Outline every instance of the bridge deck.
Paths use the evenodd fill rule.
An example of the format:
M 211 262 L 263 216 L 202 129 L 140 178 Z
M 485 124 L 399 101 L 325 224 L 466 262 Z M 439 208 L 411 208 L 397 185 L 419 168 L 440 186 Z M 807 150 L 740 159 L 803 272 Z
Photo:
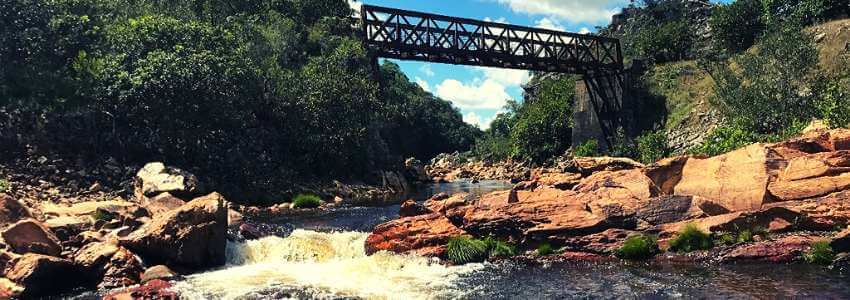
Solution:
M 375 6 L 363 5 L 361 11 L 361 24 L 366 43 L 380 57 L 433 62 L 577 74 L 618 72 L 623 69 L 622 57 L 619 40 L 589 35 L 554 31 L 550 30 L 416 12 Z

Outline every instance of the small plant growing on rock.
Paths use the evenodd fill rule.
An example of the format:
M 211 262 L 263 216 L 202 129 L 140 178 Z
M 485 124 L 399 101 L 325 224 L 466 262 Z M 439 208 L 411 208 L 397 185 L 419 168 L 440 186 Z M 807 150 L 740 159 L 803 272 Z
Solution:
M 0 193 L 4 193 L 8 191 L 10 189 L 10 185 L 8 181 L 6 179 L 0 178 Z
M 112 214 L 106 211 L 101 209 L 98 209 L 93 212 L 92 212 L 91 216 L 94 220 L 99 221 L 107 221 L 105 222 L 111 221 L 114 217 Z
M 320 206 L 322 202 L 321 198 L 315 195 L 311 194 L 300 194 L 293 199 L 292 204 L 292 208 L 316 208 Z
M 683 252 L 690 252 L 700 250 L 707 250 L 712 248 L 713 244 L 709 235 L 701 230 L 694 224 L 688 224 L 680 231 L 676 237 L 669 241 L 670 251 Z
M 615 251 L 615 256 L 622 259 L 635 260 L 642 260 L 651 258 L 659 251 L 656 237 L 644 235 L 633 235 L 628 237 L 622 246 Z
M 544 256 L 551 255 L 555 253 L 555 251 L 551 245 L 547 242 L 540 244 L 537 249 L 536 254 L 539 256 Z
M 825 240 L 821 240 L 816 242 L 811 245 L 811 250 L 803 255 L 805 261 L 811 264 L 824 265 L 829 265 L 834 261 L 835 257 L 833 250 L 830 245 L 830 241 Z
M 464 264 L 474 262 L 482 262 L 488 257 L 488 245 L 483 241 L 461 236 L 462 237 L 456 237 L 449 240 L 446 251 L 447 258 L 454 264 Z
M 717 240 L 717 244 L 724 245 L 728 246 L 737 244 L 736 243 L 736 239 L 734 235 L 730 233 L 726 232 L 725 232 L 721 234 L 715 239 Z
M 737 243 L 748 243 L 753 241 L 753 232 L 748 229 L 744 229 L 738 233 L 737 239 Z
M 500 241 L 489 237 L 483 241 L 487 247 L 488 256 L 491 258 L 502 257 L 511 257 L 516 255 L 516 250 L 514 246 L 506 242 Z

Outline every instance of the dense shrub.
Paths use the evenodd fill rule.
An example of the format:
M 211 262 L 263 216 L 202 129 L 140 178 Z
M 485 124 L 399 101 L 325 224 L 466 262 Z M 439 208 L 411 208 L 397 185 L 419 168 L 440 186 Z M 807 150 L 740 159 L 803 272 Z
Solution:
M 292 208 L 315 208 L 319 207 L 322 203 L 321 198 L 315 195 L 311 194 L 298 194 L 292 201 Z
M 663 130 L 658 130 L 658 131 L 646 133 L 636 138 L 637 150 L 639 154 L 638 160 L 643 163 L 648 164 L 653 163 L 670 155 L 672 151 L 670 149 L 667 142 L 667 136 Z
M 553 80 L 542 80 L 537 87 L 537 93 L 535 98 L 524 103 L 516 110 L 514 122 L 511 127 L 511 137 L 513 141 L 515 155 L 538 163 L 565 152 L 571 144 L 572 108 L 575 91 L 575 79 L 571 76 L 563 76 Z
M 633 235 L 628 237 L 622 246 L 615 251 L 615 256 L 622 259 L 637 260 L 649 259 L 659 251 L 656 238 L 652 236 L 640 235 Z
M 835 260 L 835 255 L 833 250 L 830 245 L 830 241 L 825 240 L 815 242 L 811 245 L 811 249 L 803 256 L 806 262 L 811 263 L 809 264 L 827 265 L 831 264 Z
M 710 236 L 693 224 L 688 224 L 672 239 L 669 241 L 670 251 L 681 252 L 691 252 L 699 250 L 707 250 L 713 247 L 713 243 Z
M 830 127 L 839 128 L 850 126 L 850 76 L 832 81 L 828 81 L 823 89 L 823 94 L 817 104 L 818 109 L 822 118 Z
M 456 237 L 449 240 L 446 251 L 447 258 L 454 264 L 464 264 L 474 262 L 481 262 L 488 258 L 488 245 L 484 241 L 461 236 L 463 237 Z
M 737 53 L 745 50 L 752 46 L 760 35 L 764 30 L 765 26 L 762 21 L 762 7 L 761 0 L 739 0 L 731 3 L 721 5 L 714 10 L 709 22 L 712 32 L 713 37 L 712 41 L 715 49 L 729 52 L 730 53 Z
M 681 60 L 689 57 L 695 39 L 693 30 L 685 20 L 668 22 L 642 30 L 635 36 L 633 47 L 636 55 L 658 63 Z
M 574 147 L 573 152 L 573 156 L 578 157 L 591 157 L 599 155 L 598 144 L 597 139 L 592 139 L 578 145 Z

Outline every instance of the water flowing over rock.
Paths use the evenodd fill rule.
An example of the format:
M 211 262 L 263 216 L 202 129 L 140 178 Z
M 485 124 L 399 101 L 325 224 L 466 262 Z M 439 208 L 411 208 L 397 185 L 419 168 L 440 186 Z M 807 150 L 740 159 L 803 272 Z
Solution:
M 123 239 L 121 244 L 140 255 L 146 262 L 163 263 L 167 265 L 195 270 L 218 266 L 225 263 L 226 232 L 227 226 L 227 210 L 224 206 L 224 199 L 220 194 L 214 193 L 209 195 L 195 199 L 176 209 L 157 216 L 148 224 L 138 231 Z

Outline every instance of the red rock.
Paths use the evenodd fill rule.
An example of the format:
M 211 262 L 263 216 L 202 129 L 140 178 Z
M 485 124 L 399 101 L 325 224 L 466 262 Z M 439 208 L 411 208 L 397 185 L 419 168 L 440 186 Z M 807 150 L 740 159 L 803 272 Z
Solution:
M 79 286 L 84 279 L 80 276 L 72 276 L 80 271 L 76 267 L 71 261 L 55 257 L 38 254 L 27 253 L 11 262 L 6 274 L 6 278 L 23 288 L 21 295 L 22 298 L 30 298 L 49 295 L 54 295 Z
M 90 243 L 83 247 L 75 254 L 74 263 L 87 272 L 83 273 L 90 278 L 89 281 L 97 282 L 99 288 L 105 289 L 130 286 L 139 283 L 141 273 L 144 269 L 141 262 L 137 259 L 135 255 L 125 248 L 115 245 L 107 243 Z
M 798 201 L 793 201 L 774 203 L 765 207 L 782 207 L 805 216 L 815 229 L 820 230 L 829 230 L 837 226 L 845 226 L 850 224 L 850 190 L 846 190 L 821 197 Z
M 787 263 L 798 259 L 803 253 L 809 249 L 811 244 L 818 239 L 814 236 L 805 236 L 796 235 L 780 238 L 776 240 L 771 240 L 740 246 L 723 255 L 722 261 L 727 262 L 760 262 Z
M 581 252 L 571 251 L 566 251 L 560 254 L 559 253 L 559 258 L 569 261 L 580 262 L 593 262 L 600 261 L 605 259 L 605 257 L 599 255 L 594 253 Z
M 27 219 L 18 222 L 10 226 L 2 232 L 2 236 L 6 243 L 17 253 L 23 254 L 26 253 L 35 253 L 53 256 L 58 256 L 62 253 L 62 248 L 58 239 L 49 229 L 39 222 L 31 219 Z
M 157 216 L 153 220 L 140 230 L 121 240 L 121 244 L 141 256 L 147 261 L 196 270 L 223 265 L 226 259 L 225 255 L 227 220 L 227 209 L 223 207 L 224 199 L 220 194 L 215 193 L 192 200 L 179 208 Z
M 581 157 L 577 158 L 574 158 L 573 163 L 582 174 L 590 174 L 602 171 L 617 171 L 624 170 L 641 169 L 646 166 L 629 158 L 601 157 Z
M 725 154 L 707 159 L 691 158 L 681 167 L 681 178 L 673 178 L 676 182 L 672 192 L 676 195 L 697 196 L 709 199 L 731 211 L 739 211 L 759 209 L 769 198 L 767 186 L 777 164 L 781 164 L 782 158 L 763 144 L 756 144 Z M 661 185 L 669 185 L 668 182 Z
M 179 295 L 174 291 L 172 289 L 172 284 L 166 281 L 157 279 L 148 282 L 143 285 L 112 293 L 104 296 L 103 300 L 125 300 L 148 299 L 175 300 L 179 299 Z
M 607 255 L 612 253 L 621 247 L 624 241 L 631 235 L 636 233 L 633 231 L 618 229 L 609 229 L 599 233 L 582 236 L 565 238 L 563 239 L 556 237 L 551 238 L 550 241 L 571 251 L 576 251 L 580 253 L 590 253 Z
M 438 246 L 442 246 L 446 244 L 450 238 L 464 235 L 467 233 L 454 225 L 444 216 L 438 213 L 417 216 L 404 218 L 388 222 L 377 226 L 372 233 L 367 238 L 365 247 L 367 254 L 371 255 L 379 251 L 387 251 L 399 253 L 404 253 L 416 250 Z
M 2 228 L 19 221 L 19 220 L 28 218 L 32 218 L 32 214 L 30 212 L 22 203 L 14 199 L 10 196 L 4 193 L 0 193 L 0 228 Z
M 677 222 L 700 218 L 709 216 L 699 206 L 704 203 L 699 197 L 687 196 L 662 196 L 651 198 L 646 204 L 637 208 L 636 217 L 640 220 L 645 222 L 650 225 L 657 225 Z
M 635 228 L 636 224 L 634 217 L 638 209 L 649 204 L 651 198 L 656 196 L 660 193 L 652 181 L 639 169 L 610 172 L 599 172 L 583 180 L 573 190 L 579 193 L 576 197 L 587 206 L 593 214 L 604 219 L 609 223 L 620 228 Z
M 421 204 L 417 203 L 416 201 L 411 199 L 412 200 L 408 200 L 401 204 L 399 214 L 400 217 L 408 217 L 415 216 L 432 213 L 432 212 Z
M 141 281 L 143 284 L 154 280 L 166 280 L 166 281 L 178 278 L 180 275 L 172 270 L 166 266 L 162 265 L 158 265 L 149 268 L 145 270 L 141 277 Z
M 185 201 L 179 198 L 172 196 L 169 192 L 165 192 L 160 194 L 153 197 L 144 197 L 141 201 L 142 206 L 146 208 L 150 212 L 151 216 L 155 216 L 178 208 L 185 205 Z
M 769 189 L 772 194 L 782 200 L 797 200 L 827 195 L 834 192 L 850 189 L 850 151 L 839 151 L 811 154 L 791 159 L 778 180 L 770 184 Z
M 581 182 L 582 176 L 581 174 L 567 173 L 544 173 L 531 177 L 533 178 L 529 181 L 534 183 L 534 186 L 542 186 L 560 189 L 565 190 L 570 190 Z M 531 184 L 530 182 L 525 184 Z

